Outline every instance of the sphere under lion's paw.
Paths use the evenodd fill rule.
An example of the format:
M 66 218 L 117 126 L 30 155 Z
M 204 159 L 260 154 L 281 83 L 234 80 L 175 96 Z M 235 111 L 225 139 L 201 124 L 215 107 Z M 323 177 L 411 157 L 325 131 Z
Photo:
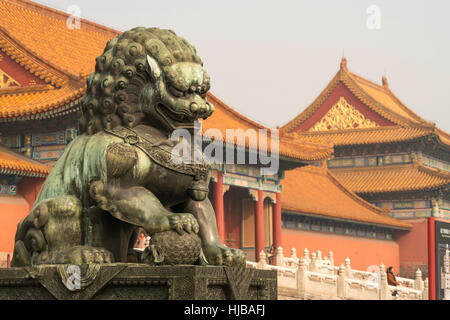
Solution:
M 163 257 L 163 261 L 159 264 L 166 265 L 191 265 L 196 263 L 200 257 L 201 249 L 201 240 L 197 234 L 184 232 L 181 235 L 175 231 L 168 231 L 164 232 L 153 234 L 150 240 L 150 244 L 158 248 Z

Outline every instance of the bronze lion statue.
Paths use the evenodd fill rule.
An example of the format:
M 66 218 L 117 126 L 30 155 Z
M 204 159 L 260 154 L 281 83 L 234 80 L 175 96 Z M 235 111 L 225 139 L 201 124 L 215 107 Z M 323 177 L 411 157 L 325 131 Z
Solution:
M 87 78 L 87 91 L 81 102 L 81 113 L 79 121 L 79 136 L 70 143 L 49 174 L 29 214 L 18 224 L 12 266 L 26 266 L 42 264 L 71 264 L 129 262 L 139 226 L 159 243 L 148 247 L 140 258 L 147 257 L 147 262 L 161 263 L 161 247 L 165 248 L 171 264 L 190 263 L 236 266 L 246 266 L 243 251 L 224 247 L 218 236 L 214 210 L 207 196 L 210 177 L 208 160 L 191 163 L 173 161 L 171 153 L 176 143 L 170 138 L 175 129 L 193 130 L 195 120 L 209 117 L 215 108 L 205 99 L 210 86 L 210 80 L 194 47 L 170 30 L 139 27 L 123 33 L 108 42 L 104 51 L 96 60 L 95 72 Z M 172 249 L 187 254 L 185 261 L 182 254 L 169 254 Z

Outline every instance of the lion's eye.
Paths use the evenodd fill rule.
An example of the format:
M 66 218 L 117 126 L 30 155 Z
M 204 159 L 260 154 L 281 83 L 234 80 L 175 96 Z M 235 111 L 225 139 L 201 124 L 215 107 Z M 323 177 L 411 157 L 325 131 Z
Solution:
M 169 85 L 168 88 L 170 93 L 176 97 L 181 97 L 185 95 L 185 93 L 184 92 L 179 90 L 175 88 L 171 85 Z

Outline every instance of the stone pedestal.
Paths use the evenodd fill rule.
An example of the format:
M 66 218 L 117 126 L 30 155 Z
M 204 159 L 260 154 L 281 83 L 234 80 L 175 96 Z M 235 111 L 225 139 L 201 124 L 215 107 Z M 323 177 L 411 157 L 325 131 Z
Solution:
M 205 266 L 150 266 L 142 264 L 117 263 L 113 264 L 96 264 L 80 266 L 58 265 L 48 265 L 18 268 L 0 268 L 0 300 L 17 300 L 22 299 L 29 300 L 48 299 L 75 300 L 121 300 L 227 300 L 231 299 L 262 300 L 277 300 L 277 275 L 275 271 L 240 268 Z

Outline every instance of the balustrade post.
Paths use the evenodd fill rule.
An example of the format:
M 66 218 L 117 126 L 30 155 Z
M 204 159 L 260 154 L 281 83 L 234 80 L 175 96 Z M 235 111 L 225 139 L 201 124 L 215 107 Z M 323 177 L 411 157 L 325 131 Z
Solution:
M 307 272 L 307 267 L 305 259 L 301 258 L 299 262 L 299 264 L 297 274 L 297 292 L 298 296 L 300 299 L 304 298 L 305 292 L 306 292 Z
M 380 300 L 390 300 L 389 297 L 389 291 L 387 277 L 384 264 L 381 264 L 380 267 L 380 289 L 379 287 Z
M 292 248 L 291 251 L 291 258 L 296 259 L 297 259 L 296 252 L 296 248 Z
M 417 269 L 416 274 L 415 272 L 415 276 L 414 289 L 416 290 L 423 291 L 423 286 L 422 273 L 420 269 Z
M 424 300 L 428 300 L 429 298 L 429 283 L 428 278 L 425 278 L 424 282 L 423 299 Z
M 309 254 L 309 250 L 306 248 L 305 247 L 303 254 L 303 259 L 304 259 L 306 264 L 309 266 L 310 260 Z
M 352 278 L 351 263 L 351 261 L 349 257 L 348 257 L 343 261 L 345 262 L 345 266 L 346 274 L 348 278 Z
M 345 299 L 347 295 L 347 287 L 346 283 L 347 281 L 347 277 L 346 268 L 341 263 L 341 266 L 339 268 L 337 282 L 337 296 L 342 299 Z
M 260 250 L 258 265 L 258 269 L 264 270 L 265 269 L 267 264 L 266 259 L 267 258 L 266 254 L 263 249 L 261 252 Z
M 275 261 L 275 265 L 284 267 L 285 265 L 283 253 L 283 249 L 280 245 L 277 249 L 276 254 Z
M 313 272 L 317 272 L 317 257 L 315 252 L 314 251 L 311 255 L 311 260 L 309 270 Z
M 330 250 L 328 253 L 328 259 L 330 262 L 331 266 L 334 266 L 334 255 L 332 251 Z

